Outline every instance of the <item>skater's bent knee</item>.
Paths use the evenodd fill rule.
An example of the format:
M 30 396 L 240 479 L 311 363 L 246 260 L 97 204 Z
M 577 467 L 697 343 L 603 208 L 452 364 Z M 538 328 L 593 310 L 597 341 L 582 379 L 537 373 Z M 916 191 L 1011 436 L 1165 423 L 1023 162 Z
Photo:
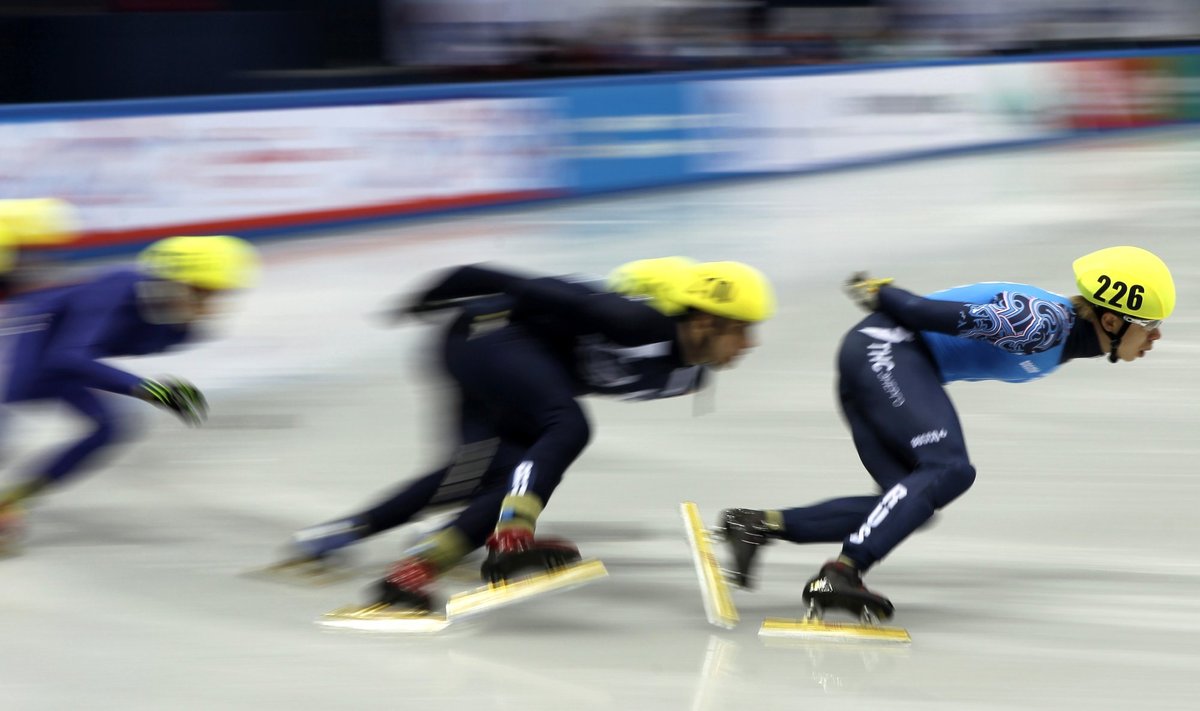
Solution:
M 937 480 L 934 502 L 935 508 L 939 509 L 947 505 L 967 491 L 974 483 L 976 476 L 976 469 L 967 462 L 962 462 L 946 466 Z
M 585 449 L 591 438 L 591 429 L 589 420 L 576 403 L 573 408 L 564 408 L 556 412 L 551 421 L 549 428 L 562 443 L 563 448 L 576 453 L 581 452 Z

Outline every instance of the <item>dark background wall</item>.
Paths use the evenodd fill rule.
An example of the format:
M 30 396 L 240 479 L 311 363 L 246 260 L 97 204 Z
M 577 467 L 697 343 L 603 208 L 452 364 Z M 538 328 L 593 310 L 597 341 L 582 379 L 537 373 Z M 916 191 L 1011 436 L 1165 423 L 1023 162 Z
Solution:
M 383 67 L 379 0 L 109 0 L 101 3 L 76 0 L 0 0 L 0 101 L 10 103 L 108 99 L 336 87 L 353 83 L 341 67 Z

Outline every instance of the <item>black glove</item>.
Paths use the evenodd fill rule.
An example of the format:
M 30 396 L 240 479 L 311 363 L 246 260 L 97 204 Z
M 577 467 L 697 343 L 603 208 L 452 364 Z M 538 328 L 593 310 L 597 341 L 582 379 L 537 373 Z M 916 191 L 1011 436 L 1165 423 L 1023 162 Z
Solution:
M 869 312 L 874 312 L 878 307 L 878 293 L 880 288 L 893 282 L 894 278 L 872 278 L 865 272 L 857 272 L 849 277 L 845 284 L 845 290 L 848 296 L 863 309 Z
M 176 378 L 163 378 L 158 380 L 146 379 L 137 387 L 137 394 L 141 399 L 173 412 L 188 426 L 198 426 L 206 419 L 208 408 L 207 401 L 201 392 L 189 382 Z

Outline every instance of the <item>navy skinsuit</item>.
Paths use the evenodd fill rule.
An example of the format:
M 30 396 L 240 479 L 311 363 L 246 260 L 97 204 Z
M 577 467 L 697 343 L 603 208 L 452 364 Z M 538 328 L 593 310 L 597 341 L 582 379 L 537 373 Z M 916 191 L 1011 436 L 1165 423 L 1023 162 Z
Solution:
M 402 524 L 425 507 L 468 502 L 453 524 L 478 548 L 496 525 L 503 498 L 511 491 L 528 491 L 547 502 L 567 469 L 587 445 L 592 430 L 578 397 L 589 394 L 605 394 L 631 399 L 649 399 L 687 394 L 701 387 L 704 368 L 683 364 L 676 341 L 676 322 L 645 303 L 557 278 L 525 278 L 477 266 L 458 268 L 420 298 L 418 306 L 459 299 L 471 299 L 445 333 L 440 361 L 458 387 L 458 447 L 451 463 L 419 479 L 365 513 L 372 534 Z
M 189 334 L 188 326 L 147 322 L 139 308 L 139 285 L 154 280 L 134 269 L 115 269 L 87 282 L 26 293 L 11 302 L 5 330 L 11 351 L 4 402 L 59 400 L 93 423 L 89 434 L 35 469 L 35 476 L 55 483 L 73 475 L 101 449 L 116 442 L 122 436 L 121 423 L 110 406 L 97 394 L 97 390 L 129 395 L 142 378 L 100 362 L 101 358 L 159 353 L 187 341 Z
M 858 323 L 844 338 L 838 356 L 838 397 L 861 461 L 884 494 L 834 499 L 808 507 L 785 510 L 782 538 L 799 543 L 844 541 L 842 553 L 866 571 L 943 507 L 968 490 L 975 478 L 956 411 L 942 385 L 948 381 L 995 379 L 1017 383 L 1042 377 L 1070 359 L 1102 354 L 1091 324 L 1077 317 L 1067 298 L 1023 284 L 983 283 L 947 290 L 923 298 L 892 286 L 881 289 L 878 310 Z

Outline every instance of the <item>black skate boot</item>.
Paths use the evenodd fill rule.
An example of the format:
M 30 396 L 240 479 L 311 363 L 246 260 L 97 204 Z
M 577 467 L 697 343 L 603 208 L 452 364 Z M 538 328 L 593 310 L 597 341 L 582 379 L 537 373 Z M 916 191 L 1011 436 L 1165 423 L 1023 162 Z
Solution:
M 518 528 L 495 531 L 487 542 L 488 554 L 481 567 L 481 576 L 484 581 L 493 584 L 500 584 L 522 575 L 550 572 L 579 562 L 581 557 L 577 548 L 562 539 L 535 539 L 532 532 L 526 529 Z
M 411 610 L 415 612 L 430 612 L 432 608 L 432 596 L 430 591 L 437 577 L 437 571 L 432 564 L 418 557 L 411 557 L 402 560 L 395 566 L 390 574 L 379 583 L 379 595 L 378 602 L 401 610 Z
M 718 526 L 733 556 L 734 567 L 730 574 L 731 582 L 740 587 L 747 589 L 754 587 L 754 579 L 752 575 L 755 557 L 760 547 L 771 540 L 770 531 L 766 523 L 763 511 L 737 508 L 725 510 L 721 513 L 721 520 Z
M 825 608 L 838 608 L 870 621 L 871 616 L 887 620 L 894 614 L 894 607 L 888 599 L 867 589 L 863 583 L 860 573 L 853 567 L 837 561 L 830 561 L 823 566 L 817 575 L 806 583 L 802 597 L 808 608 L 810 616 L 820 617 Z

